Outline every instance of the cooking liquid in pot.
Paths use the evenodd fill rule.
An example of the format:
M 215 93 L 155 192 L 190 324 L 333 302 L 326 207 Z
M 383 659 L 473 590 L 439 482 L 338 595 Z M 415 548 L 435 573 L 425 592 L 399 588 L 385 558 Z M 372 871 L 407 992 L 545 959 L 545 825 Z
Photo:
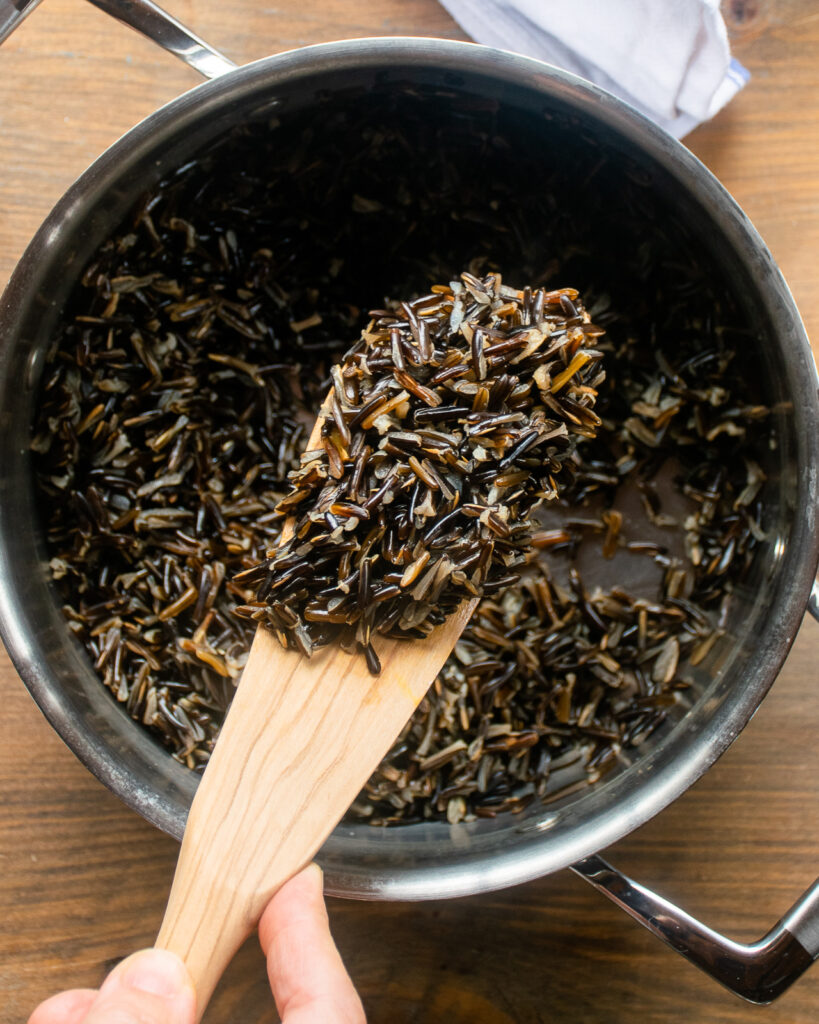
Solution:
M 533 561 L 522 583 L 484 601 L 443 672 L 349 815 L 383 825 L 437 818 L 453 822 L 512 811 L 591 783 L 630 758 L 646 736 L 684 711 L 696 661 L 718 657 L 720 617 L 764 536 L 760 500 L 768 427 L 749 366 L 733 373 L 733 359 L 748 335 L 718 274 L 687 248 L 686 228 L 660 209 L 638 167 L 594 155 L 594 140 L 576 138 L 573 129 L 447 92 L 396 89 L 328 101 L 325 116 L 306 128 L 296 112 L 240 131 L 161 183 L 98 254 L 77 286 L 50 355 L 33 439 L 52 573 L 70 624 L 117 701 L 193 771 L 205 764 L 254 629 L 231 612 L 246 599 L 231 577 L 275 544 L 280 523 L 271 516 L 329 381 L 329 365 L 360 331 L 368 310 L 389 296 L 418 294 L 464 267 L 542 285 L 572 283 L 582 290 L 594 321 L 603 324 L 607 381 L 599 389 L 600 435 L 579 447 L 575 483 L 559 503 L 545 509 Z

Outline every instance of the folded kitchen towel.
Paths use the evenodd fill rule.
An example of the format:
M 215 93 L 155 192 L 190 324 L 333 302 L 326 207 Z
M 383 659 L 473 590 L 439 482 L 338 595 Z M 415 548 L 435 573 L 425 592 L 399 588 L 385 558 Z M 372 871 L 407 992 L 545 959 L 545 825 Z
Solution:
M 455 19 L 478 42 L 534 57 L 575 73 L 627 101 L 679 139 L 718 111 L 749 81 L 749 73 L 731 54 L 718 0 L 440 0 Z

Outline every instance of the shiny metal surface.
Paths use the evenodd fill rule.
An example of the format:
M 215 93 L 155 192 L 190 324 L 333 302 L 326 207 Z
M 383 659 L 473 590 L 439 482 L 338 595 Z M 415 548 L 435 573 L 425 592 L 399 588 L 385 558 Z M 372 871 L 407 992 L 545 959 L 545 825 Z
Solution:
M 236 69 L 237 65 L 192 32 L 151 0 L 89 0 L 94 6 L 150 39 L 209 79 L 213 79 Z M 0 43 L 9 36 L 25 17 L 39 4 L 42 0 L 0 0 Z
M 146 818 L 179 837 L 196 782 L 113 703 L 66 627 L 48 580 L 27 453 L 31 409 L 49 337 L 71 284 L 96 246 L 111 232 L 139 193 L 244 118 L 265 118 L 284 105 L 311 119 L 317 99 L 354 85 L 377 89 L 385 82 L 457 87 L 477 97 L 567 119 L 619 159 L 627 159 L 665 183 L 678 215 L 700 226 L 701 244 L 721 261 L 760 333 L 753 352 L 765 369 L 772 403 L 777 403 L 777 452 L 770 476 L 769 540 L 759 553 L 750 585 L 738 594 L 721 655 L 699 681 L 694 704 L 675 726 L 647 741 L 632 764 L 600 785 L 516 817 L 456 825 L 422 824 L 391 830 L 339 825 L 321 852 L 329 892 L 368 899 L 430 899 L 486 891 L 518 883 L 581 861 L 635 829 L 687 789 L 735 739 L 771 685 L 795 635 L 813 585 L 819 551 L 813 514 L 819 497 L 819 418 L 813 361 L 800 319 L 776 265 L 749 221 L 713 176 L 680 144 L 619 101 L 591 85 L 536 61 L 468 44 L 426 39 L 373 39 L 324 44 L 262 60 L 200 86 L 161 109 L 122 138 L 81 177 L 52 212 L 24 255 L 0 304 L 0 429 L 9 456 L 0 465 L 0 629 L 16 666 L 41 708 L 65 741 L 101 780 Z
M 0 44 L 4 41 L 18 26 L 27 15 L 39 4 L 42 0 L 0 0 Z
M 749 944 L 737 943 L 712 930 L 678 907 L 622 874 L 599 856 L 592 856 L 573 865 L 572 869 L 664 942 L 739 996 L 753 1003 L 767 1004 L 787 990 L 819 956 L 819 879 L 813 884 L 782 919 L 759 941 Z
M 174 55 L 209 79 L 216 78 L 235 69 L 237 65 L 188 29 L 151 0 L 88 0 L 96 7 L 137 31 Z
M 815 580 L 812 587 L 807 608 L 813 618 L 819 621 L 819 581 Z
M 781 926 L 795 936 L 803 947 L 814 960 L 819 958 L 819 879 L 813 884 L 780 922 Z

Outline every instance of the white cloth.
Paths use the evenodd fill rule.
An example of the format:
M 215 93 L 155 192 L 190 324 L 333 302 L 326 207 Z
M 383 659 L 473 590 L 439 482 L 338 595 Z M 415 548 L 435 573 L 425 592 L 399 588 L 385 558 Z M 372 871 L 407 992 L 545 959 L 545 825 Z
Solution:
M 440 0 L 460 25 L 478 42 L 534 57 L 575 73 L 627 101 L 679 139 L 721 109 L 747 82 L 750 73 L 731 56 L 726 29 L 719 8 L 719 0 Z

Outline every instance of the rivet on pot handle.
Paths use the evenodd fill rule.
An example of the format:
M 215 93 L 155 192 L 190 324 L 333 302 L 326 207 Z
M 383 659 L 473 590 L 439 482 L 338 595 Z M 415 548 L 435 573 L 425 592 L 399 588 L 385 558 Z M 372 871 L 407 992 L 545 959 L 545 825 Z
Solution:
M 150 0 L 89 0 L 96 7 L 144 35 L 173 54 L 207 78 L 215 78 L 236 68 L 235 63 L 213 48 Z M 25 18 L 41 0 L 0 0 L 0 44 Z
M 819 956 L 819 878 L 803 895 L 783 918 L 759 941 L 749 944 L 737 943 L 712 930 L 673 904 L 622 874 L 600 857 L 595 855 L 573 864 L 572 869 L 668 945 L 736 994 L 753 1003 L 767 1004 L 784 992 Z

